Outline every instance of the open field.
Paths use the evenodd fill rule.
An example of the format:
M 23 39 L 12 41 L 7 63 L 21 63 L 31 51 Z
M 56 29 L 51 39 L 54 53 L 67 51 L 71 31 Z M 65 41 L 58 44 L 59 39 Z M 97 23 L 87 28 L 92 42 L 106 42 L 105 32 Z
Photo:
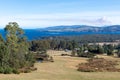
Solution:
M 47 52 L 51 55 L 52 55 L 55 61 L 56 62 L 50 63 L 52 62 L 46 63 L 36 63 L 35 66 L 36 68 L 37 66 L 38 70 L 30 73 L 22 73 L 18 75 L 16 74 L 11 74 L 3 75 L 5 74 L 0 74 L 0 80 L 119 80 L 120 78 L 120 72 L 90 72 L 92 73 L 84 72 L 78 72 L 76 69 L 78 68 L 76 67 L 78 63 L 86 62 L 87 59 L 85 58 L 68 57 L 66 56 L 58 56 L 63 53 L 67 53 L 69 52 L 59 51 L 51 51 L 51 50 Z M 119 58 L 115 58 L 111 57 L 103 56 L 100 55 L 99 57 L 103 57 L 107 59 L 120 60 Z M 119 65 L 118 67 L 120 67 Z

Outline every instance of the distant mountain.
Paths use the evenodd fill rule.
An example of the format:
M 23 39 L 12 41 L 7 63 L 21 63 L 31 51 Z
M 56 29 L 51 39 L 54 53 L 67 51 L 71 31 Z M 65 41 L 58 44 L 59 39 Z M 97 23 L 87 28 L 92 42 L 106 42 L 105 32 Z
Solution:
M 116 25 L 106 26 L 101 27 L 95 26 L 79 25 L 74 25 L 72 26 L 57 26 L 44 28 L 38 29 L 41 31 L 55 32 L 120 32 L 120 25 Z

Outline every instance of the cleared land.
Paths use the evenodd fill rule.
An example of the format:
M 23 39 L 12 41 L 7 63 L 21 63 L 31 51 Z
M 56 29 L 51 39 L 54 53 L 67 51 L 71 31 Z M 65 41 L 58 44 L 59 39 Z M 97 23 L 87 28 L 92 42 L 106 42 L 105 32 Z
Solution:
M 5 74 L 0 74 L 0 80 L 119 80 L 120 78 L 120 72 L 89 72 L 91 73 L 87 72 L 81 72 L 77 71 L 77 67 L 76 67 L 78 63 L 81 63 L 86 62 L 87 59 L 85 58 L 67 57 L 69 56 L 60 56 L 60 54 L 68 53 L 68 54 L 71 52 L 57 51 L 53 51 L 51 50 L 47 52 L 51 55 L 52 55 L 55 61 L 56 62 L 50 63 L 52 62 L 42 63 L 36 63 L 35 66 L 36 68 L 37 66 L 38 70 L 30 73 L 23 73 L 18 75 L 14 74 L 10 74 L 4 75 Z M 119 58 L 115 58 L 111 57 L 103 56 L 100 55 L 99 57 L 103 57 L 107 59 L 113 60 L 117 60 L 120 61 L 120 59 Z M 120 67 L 119 65 L 118 67 Z

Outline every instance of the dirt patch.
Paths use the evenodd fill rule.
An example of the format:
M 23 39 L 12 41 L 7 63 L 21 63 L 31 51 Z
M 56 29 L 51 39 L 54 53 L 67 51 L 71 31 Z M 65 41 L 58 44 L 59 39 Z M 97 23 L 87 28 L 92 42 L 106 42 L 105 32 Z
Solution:
M 118 61 L 113 61 L 107 60 L 103 58 L 92 58 L 94 59 L 89 59 L 87 63 L 82 63 L 78 65 L 78 71 L 87 72 L 120 72 L 120 68 L 116 68 L 116 65 L 118 65 Z

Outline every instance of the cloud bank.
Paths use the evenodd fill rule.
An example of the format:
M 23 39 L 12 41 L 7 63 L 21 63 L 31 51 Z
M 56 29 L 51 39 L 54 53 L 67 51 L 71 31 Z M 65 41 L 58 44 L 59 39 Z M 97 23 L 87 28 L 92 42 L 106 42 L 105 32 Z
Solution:
M 115 13 L 112 12 L 108 14 L 109 13 L 104 13 L 104 12 L 100 14 L 93 12 L 95 13 L 89 13 L 91 12 L 87 13 L 88 12 L 84 13 L 63 13 L 59 14 L 61 13 L 57 14 L 34 14 L 24 15 L 4 16 L 0 16 L 0 25 L 2 29 L 8 22 L 19 22 L 17 23 L 21 26 L 19 27 L 26 28 L 36 28 L 47 27 L 51 26 L 66 25 L 86 25 L 99 26 L 114 25 L 120 24 L 120 14 L 119 14 L 120 12 L 115 12 L 117 13 L 113 12 Z

